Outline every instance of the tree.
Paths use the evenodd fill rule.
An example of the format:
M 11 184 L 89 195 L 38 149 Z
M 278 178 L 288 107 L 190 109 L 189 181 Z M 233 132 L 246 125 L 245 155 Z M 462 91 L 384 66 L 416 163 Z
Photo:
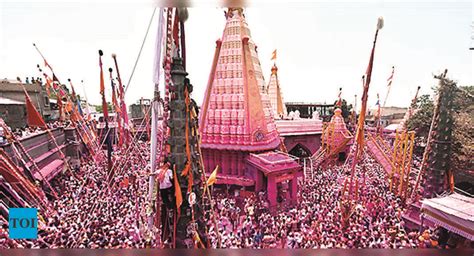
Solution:
M 346 100 L 344 99 L 342 99 L 342 105 L 341 107 L 342 113 L 341 113 L 345 121 L 347 122 L 349 117 L 351 114 L 352 108 L 353 108 L 352 104 L 350 104 L 348 105 Z M 334 113 L 334 110 L 331 110 L 330 113 L 331 117 Z M 334 102 L 334 106 L 336 106 L 337 100 Z
M 98 105 L 96 106 L 95 107 L 96 111 L 100 113 L 103 113 L 103 107 L 102 105 Z M 107 102 L 107 107 L 109 114 L 112 110 L 112 106 L 110 102 Z
M 474 131 L 472 128 L 474 124 L 474 86 L 465 86 L 463 87 L 458 87 L 454 94 L 453 101 L 454 119 L 452 145 L 452 154 L 451 158 L 452 164 L 452 168 L 455 172 L 460 171 L 470 170 L 474 169 L 473 164 L 471 159 L 474 154 Z M 416 111 L 407 123 L 408 130 L 413 130 L 416 132 L 414 154 L 421 158 L 425 149 L 432 118 L 434 106 L 433 99 L 428 95 L 423 95 L 418 98 L 415 106 Z
M 421 158 L 425 149 L 427 141 L 433 114 L 434 105 L 433 101 L 429 95 L 423 95 L 417 98 L 416 104 L 414 108 L 415 112 L 407 122 L 407 130 L 414 130 L 416 135 L 415 140 L 414 154 Z

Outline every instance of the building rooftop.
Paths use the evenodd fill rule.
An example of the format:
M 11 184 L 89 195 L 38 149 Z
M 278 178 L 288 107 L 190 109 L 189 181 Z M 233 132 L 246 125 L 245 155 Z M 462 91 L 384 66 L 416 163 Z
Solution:
M 25 103 L 23 102 L 18 101 L 2 97 L 0 97 L 0 105 L 25 105 Z
M 296 158 L 282 152 L 275 152 L 271 151 L 273 152 L 269 152 L 257 154 L 250 154 L 248 158 L 247 157 L 247 162 L 257 167 L 266 175 L 270 173 L 285 171 L 289 171 L 301 169 L 301 167 L 295 160 Z

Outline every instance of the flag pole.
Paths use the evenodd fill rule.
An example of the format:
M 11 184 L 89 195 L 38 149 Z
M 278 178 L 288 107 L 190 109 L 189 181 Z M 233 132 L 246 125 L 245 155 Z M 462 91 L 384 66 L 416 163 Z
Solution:
M 117 78 L 119 85 L 119 95 L 120 101 L 121 117 L 123 122 L 123 126 L 122 127 L 125 133 L 125 140 L 126 144 L 130 144 L 130 131 L 128 122 L 129 122 L 127 110 L 124 97 L 125 97 L 124 86 L 123 86 L 120 74 L 117 60 L 117 56 L 116 54 L 112 54 L 112 58 L 113 58 L 117 74 Z
M 66 158 L 66 157 L 60 148 L 58 144 L 56 139 L 44 121 L 40 116 L 44 128 L 49 136 L 52 140 L 59 154 L 66 166 L 71 172 L 72 174 L 72 170 Z M 22 88 L 27 98 L 27 100 L 31 101 L 31 100 L 27 91 L 24 85 L 19 77 L 17 77 L 18 82 L 19 81 Z M 33 105 L 34 110 L 39 116 L 39 114 Z
M 392 66 L 392 71 L 391 75 L 388 80 L 388 84 L 387 87 L 388 87 L 386 95 L 384 100 L 383 107 L 384 109 L 386 105 L 386 104 L 390 91 L 393 79 L 394 74 L 394 70 L 395 68 L 396 67 Z
M 360 155 L 363 150 L 364 144 L 364 129 L 367 106 L 368 94 L 369 87 L 372 73 L 374 58 L 376 43 L 379 30 L 382 29 L 384 22 L 382 17 L 378 17 L 377 27 L 373 43 L 373 47 L 371 53 L 368 66 L 366 72 L 365 82 L 363 90 L 361 111 L 359 117 L 355 140 L 355 149 L 354 158 L 352 162 L 350 178 L 349 179 L 349 194 L 347 198 L 346 197 L 347 203 L 345 205 L 343 210 L 345 213 L 343 217 L 344 219 L 348 220 L 352 212 L 351 211 L 353 205 L 354 195 L 354 182 L 356 169 L 356 165 L 358 164 Z
M 107 144 L 107 166 L 109 173 L 111 169 L 111 146 L 109 137 L 110 137 L 108 121 L 108 108 L 107 103 L 105 97 L 105 88 L 103 70 L 102 60 L 103 52 L 102 50 L 99 50 L 99 56 L 100 76 L 100 92 L 102 100 L 103 114 L 105 125 L 106 136 L 105 140 Z

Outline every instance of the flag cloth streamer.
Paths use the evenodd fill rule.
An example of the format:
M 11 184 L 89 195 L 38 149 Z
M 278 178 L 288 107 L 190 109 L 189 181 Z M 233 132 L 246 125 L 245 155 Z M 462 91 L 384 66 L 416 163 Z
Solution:
M 276 49 L 272 52 L 272 56 L 271 60 L 276 60 L 277 56 L 277 50 Z
M 387 106 L 386 105 L 387 100 L 391 89 L 392 81 L 393 83 L 394 71 L 394 66 L 392 66 L 392 71 L 390 76 L 387 80 L 388 84 L 387 85 L 387 92 L 384 100 L 383 107 Z
M 174 166 L 173 171 L 174 175 L 174 179 L 175 193 L 176 205 L 178 216 L 180 215 L 180 208 L 182 204 L 183 200 L 182 198 L 181 187 L 180 187 L 176 171 L 176 166 Z
M 31 101 L 31 100 L 27 93 L 25 91 L 25 96 L 27 115 L 27 122 L 28 126 L 33 127 L 39 127 L 47 129 L 47 126 L 43 119 L 36 109 Z
M 214 170 L 209 177 L 207 181 L 207 185 L 210 186 L 214 184 L 217 180 L 217 173 L 219 166 L 217 165 Z
M 392 66 L 392 72 L 390 76 L 387 80 L 388 83 L 387 86 L 391 86 L 393 80 L 394 72 L 394 66 Z

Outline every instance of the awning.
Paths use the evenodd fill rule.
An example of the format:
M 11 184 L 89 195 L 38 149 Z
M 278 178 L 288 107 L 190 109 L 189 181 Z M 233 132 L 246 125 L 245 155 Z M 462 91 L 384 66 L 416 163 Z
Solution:
M 474 198 L 469 197 L 456 193 L 447 196 L 436 198 L 422 200 L 422 211 L 427 219 L 444 228 L 450 231 L 458 234 L 470 240 L 474 240 Z

